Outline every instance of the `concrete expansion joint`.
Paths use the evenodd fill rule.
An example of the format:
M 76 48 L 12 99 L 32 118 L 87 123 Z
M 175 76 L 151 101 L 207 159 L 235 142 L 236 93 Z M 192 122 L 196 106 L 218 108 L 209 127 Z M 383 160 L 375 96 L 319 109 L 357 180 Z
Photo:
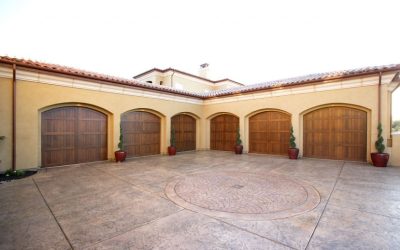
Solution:
M 37 189 L 37 190 L 41 196 L 43 200 L 43 201 L 51 214 L 53 218 L 57 224 L 63 235 L 71 248 L 72 249 L 74 249 L 67 235 L 59 222 L 56 217 L 54 213 L 50 207 L 48 203 L 40 189 L 34 178 L 35 177 L 31 177 L 32 182 L 33 182 Z
M 318 220 L 315 226 L 311 235 L 305 248 L 306 249 L 308 249 L 310 243 L 321 220 L 329 203 L 330 199 L 332 195 L 335 190 L 336 186 L 338 182 L 344 167 L 344 166 L 346 163 L 344 160 L 341 165 L 340 170 L 337 176 L 334 184 L 332 189 L 329 194 L 328 198 L 325 204 L 322 212 L 318 219 Z

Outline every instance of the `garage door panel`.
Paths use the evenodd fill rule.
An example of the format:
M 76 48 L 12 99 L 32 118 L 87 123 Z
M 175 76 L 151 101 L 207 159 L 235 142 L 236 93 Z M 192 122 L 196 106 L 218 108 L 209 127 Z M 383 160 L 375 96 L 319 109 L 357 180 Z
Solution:
M 236 136 L 237 130 L 239 126 L 239 119 L 233 115 L 223 114 L 225 115 L 220 115 L 211 119 L 210 124 L 211 129 L 210 140 L 210 146 L 212 150 L 216 150 L 231 151 L 233 150 L 236 143 Z
M 281 121 L 279 125 L 279 126 L 281 130 L 284 129 L 282 130 L 287 131 L 289 130 L 290 132 L 291 125 L 292 124 L 286 121 Z
M 121 118 L 122 131 L 124 140 L 124 148 L 127 152 L 128 157 L 151 155 L 160 154 L 160 141 L 161 121 L 159 117 L 153 114 L 147 112 L 139 111 L 132 111 L 123 114 Z
M 42 166 L 46 167 L 47 166 L 54 166 L 63 165 L 74 164 L 75 162 L 75 151 L 73 150 L 64 149 L 62 150 L 55 150 L 49 151 L 43 156 L 42 157 Z
M 188 115 L 183 114 L 179 114 L 171 118 L 171 125 L 175 130 L 176 148 L 178 152 L 187 151 L 196 149 L 196 120 L 192 117 Z
M 291 121 L 290 115 L 281 112 L 273 111 L 267 111 L 255 115 L 249 118 L 249 151 L 254 153 L 258 153 L 275 154 L 282 155 L 287 154 L 287 150 L 289 147 L 289 140 Z
M 365 161 L 366 159 L 366 144 L 367 114 L 363 111 L 347 107 L 329 107 L 313 111 L 305 115 L 303 124 L 304 126 L 303 138 L 304 144 L 304 156 L 309 157 L 344 160 Z
M 42 136 L 41 134 L 42 146 L 42 166 L 47 167 L 52 166 L 81 163 L 93 161 L 106 160 L 107 156 L 107 128 L 106 115 L 91 109 L 83 107 L 62 107 L 43 112 L 41 116 Z M 90 153 L 86 150 L 90 147 Z
M 124 150 L 130 153 L 130 155 L 137 156 L 141 155 L 140 150 L 140 148 L 139 144 L 137 145 L 127 145 L 125 146 L 124 144 Z
M 97 148 L 92 148 L 88 147 L 88 148 L 81 149 L 78 153 L 78 161 L 82 161 L 81 162 L 88 160 L 86 161 L 96 161 L 96 159 L 100 156 L 98 155 L 102 153 L 97 150 L 95 149 Z

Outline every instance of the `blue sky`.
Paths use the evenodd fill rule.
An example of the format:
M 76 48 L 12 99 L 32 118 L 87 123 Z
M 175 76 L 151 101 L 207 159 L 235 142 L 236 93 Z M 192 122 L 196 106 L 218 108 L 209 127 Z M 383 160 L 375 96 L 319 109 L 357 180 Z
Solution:
M 75 67 L 128 78 L 154 67 L 164 68 L 173 67 L 196 74 L 200 64 L 208 62 L 214 79 L 227 77 L 248 84 L 313 73 L 395 63 L 400 63 L 400 55 L 399 44 L 400 38 L 398 17 L 400 8 L 400 1 L 385 0 L 375 1 L 325 1 L 309 0 L 297 1 L 293 0 L 271 1 L 223 1 L 185 1 L 181 0 L 161 1 L 150 0 L 144 1 L 83 1 L 71 0 L 67 1 L 41 0 L 32 1 L 2 0 L 0 4 L 0 29 L 2 33 L 0 44 L 0 54 L 28 58 Z M 400 107 L 399 96 L 395 95 L 395 107 Z M 395 117 L 400 118 L 400 108 Z

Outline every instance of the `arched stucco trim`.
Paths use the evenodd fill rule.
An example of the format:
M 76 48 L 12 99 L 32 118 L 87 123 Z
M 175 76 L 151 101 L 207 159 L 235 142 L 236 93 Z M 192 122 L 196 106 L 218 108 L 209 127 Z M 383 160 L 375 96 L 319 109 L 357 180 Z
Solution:
M 329 104 L 324 104 L 315 106 L 305 110 L 300 113 L 300 115 L 304 115 L 308 113 L 312 112 L 319 109 L 330 107 L 347 107 L 351 108 L 356 109 L 367 112 L 367 113 L 371 111 L 371 110 L 365 107 L 358 105 L 346 103 L 327 103 Z
M 240 119 L 241 118 L 237 115 L 229 112 L 217 112 L 219 113 L 215 113 L 207 117 L 208 120 L 210 120 L 218 116 L 223 115 L 231 115 L 236 117 Z
M 40 113 L 51 110 L 56 108 L 69 107 L 83 107 L 92 109 L 100 112 L 106 115 L 112 115 L 112 112 L 108 111 L 108 110 L 96 105 L 91 104 L 87 103 L 75 102 L 67 102 L 63 103 L 59 103 L 46 106 L 43 107 L 39 109 L 39 111 Z
M 121 116 L 127 113 L 132 112 L 147 112 L 155 115 L 159 117 L 160 118 L 165 118 L 166 116 L 162 113 L 158 111 L 152 109 L 144 108 L 134 108 L 136 109 L 131 109 L 121 113 Z
M 197 120 L 201 118 L 197 115 L 193 113 L 189 112 L 180 112 L 178 113 L 177 113 L 171 116 L 171 118 L 172 118 L 178 115 L 187 115 Z
M 261 109 L 254 111 L 251 112 L 244 117 L 249 118 L 255 115 L 265 112 L 278 112 L 286 114 L 290 116 L 292 116 L 292 114 L 291 113 L 284 110 L 272 108 L 264 108 L 266 109 Z

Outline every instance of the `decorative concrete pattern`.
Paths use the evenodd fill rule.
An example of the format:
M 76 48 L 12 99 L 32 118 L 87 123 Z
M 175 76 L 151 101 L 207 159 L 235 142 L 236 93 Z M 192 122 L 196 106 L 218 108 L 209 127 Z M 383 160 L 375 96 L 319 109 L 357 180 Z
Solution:
M 315 159 L 300 159 L 295 161 L 282 157 L 249 154 L 235 155 L 231 152 L 203 151 L 180 153 L 173 157 L 158 156 L 130 159 L 124 163 L 104 162 L 48 169 L 28 178 L 0 184 L 0 249 L 176 249 L 400 249 L 400 168 L 374 168 L 367 164 Z M 273 193 L 255 188 L 256 183 L 263 184 L 260 178 L 277 177 L 284 179 L 282 184 L 273 179 L 274 185 L 288 184 L 297 196 L 286 200 L 292 200 L 272 207 L 249 204 L 250 210 L 260 212 L 273 211 L 299 204 L 303 194 L 297 183 L 302 187 L 309 185 L 314 187 L 320 195 L 320 202 L 315 208 L 294 216 L 269 220 L 262 219 L 248 220 L 238 217 L 227 218 L 194 212 L 176 205 L 164 193 L 166 185 L 174 181 L 210 174 L 227 173 L 227 177 L 214 177 L 226 186 L 219 191 L 231 192 L 231 200 L 238 195 L 240 199 L 251 200 L 240 193 L 251 187 L 255 192 L 248 191 L 249 195 Z M 247 204 L 243 203 L 243 208 L 232 203 L 226 209 L 219 204 L 208 204 L 211 208 L 246 211 Z M 196 194 L 192 198 L 181 191 L 181 195 L 194 202 L 199 202 L 203 196 Z M 200 189 L 206 183 L 194 185 Z M 278 192 L 285 192 L 285 188 L 281 187 Z M 248 181 L 243 183 L 235 180 Z
M 281 175 L 271 174 L 258 174 L 242 172 L 222 171 L 210 171 L 205 173 L 200 173 L 178 178 L 167 185 L 165 190 L 166 196 L 179 205 L 190 210 L 211 216 L 227 218 L 232 218 L 250 220 L 265 220 L 290 217 L 313 209 L 319 204 L 320 200 L 318 192 L 310 185 L 304 182 L 299 181 L 295 181 Z

